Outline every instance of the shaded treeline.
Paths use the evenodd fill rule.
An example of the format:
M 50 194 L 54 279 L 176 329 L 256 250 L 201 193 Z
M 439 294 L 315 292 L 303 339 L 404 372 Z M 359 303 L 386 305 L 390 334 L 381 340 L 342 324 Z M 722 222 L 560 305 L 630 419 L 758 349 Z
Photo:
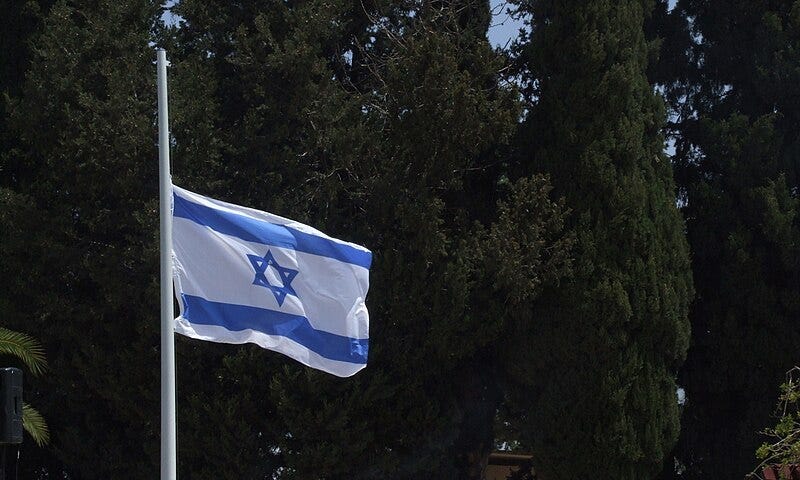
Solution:
M 0 125 L 0 322 L 44 342 L 52 370 L 42 378 L 27 379 L 26 394 L 48 419 L 54 439 L 50 448 L 22 447 L 24 478 L 156 478 L 159 458 L 158 243 L 154 45 L 168 50 L 174 182 L 199 193 L 287 216 L 372 249 L 370 365 L 350 380 L 331 377 L 259 348 L 177 340 L 179 475 L 186 478 L 431 478 L 478 478 L 496 441 L 533 453 L 537 470 L 546 480 L 597 478 L 639 479 L 671 474 L 677 457 L 685 479 L 714 467 L 733 476 L 749 468 L 759 429 L 766 425 L 779 380 L 791 359 L 798 299 L 798 252 L 795 53 L 797 10 L 791 4 L 682 1 L 670 12 L 666 2 L 549 0 L 514 2 L 531 27 L 508 52 L 493 50 L 485 37 L 491 21 L 488 2 L 476 0 L 418 1 L 371 0 L 235 1 L 180 0 L 164 24 L 162 4 L 148 0 L 6 1 L 3 37 L 3 119 Z M 675 390 L 680 385 L 688 395 L 682 418 Z M 663 152 L 666 138 L 676 141 L 673 161 Z

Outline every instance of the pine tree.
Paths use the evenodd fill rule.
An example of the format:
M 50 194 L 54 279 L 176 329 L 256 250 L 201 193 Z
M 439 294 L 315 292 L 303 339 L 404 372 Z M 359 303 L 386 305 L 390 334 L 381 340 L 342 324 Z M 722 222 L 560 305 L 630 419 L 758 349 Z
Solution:
M 800 219 L 798 155 L 800 114 L 797 66 L 800 62 L 800 4 L 792 1 L 766 2 L 681 1 L 675 10 L 686 19 L 693 43 L 686 51 L 687 75 L 672 78 L 676 116 L 676 162 L 692 252 L 697 296 L 692 309 L 692 345 L 678 382 L 686 389 L 687 401 L 680 441 L 675 454 L 681 471 L 665 471 L 666 478 L 705 478 L 709 473 L 726 478 L 741 478 L 757 464 L 753 453 L 762 440 L 757 433 L 771 423 L 772 408 L 785 372 L 797 363 L 796 347 L 800 341 L 797 322 L 800 317 Z
M 679 427 L 675 377 L 689 344 L 688 307 L 693 290 L 682 220 L 677 210 L 671 165 L 663 153 L 664 107 L 645 78 L 651 49 L 644 36 L 644 22 L 653 3 L 639 0 L 609 1 L 544 0 L 518 3 L 520 11 L 531 15 L 531 31 L 515 49 L 530 111 L 518 140 L 524 170 L 551 173 L 556 195 L 565 195 L 577 237 L 573 279 L 547 291 L 528 315 L 535 334 L 523 338 L 534 357 L 518 359 L 510 410 L 518 415 L 513 424 L 524 445 L 531 446 L 537 471 L 550 480 L 602 478 L 627 479 L 652 478 L 677 438 Z

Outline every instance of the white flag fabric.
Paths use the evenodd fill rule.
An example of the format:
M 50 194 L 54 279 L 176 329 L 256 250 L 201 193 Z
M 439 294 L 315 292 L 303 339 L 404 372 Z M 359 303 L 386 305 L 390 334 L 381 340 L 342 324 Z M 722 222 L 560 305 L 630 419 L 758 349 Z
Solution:
M 369 340 L 369 319 L 365 301 L 369 285 L 370 251 L 362 246 L 332 238 L 313 228 L 272 214 L 211 199 L 173 185 L 173 249 L 174 281 L 180 305 L 180 315 L 175 321 L 175 331 L 186 336 L 208 341 L 237 344 L 254 343 L 264 348 L 282 353 L 308 366 L 342 377 L 351 376 L 366 366 Z

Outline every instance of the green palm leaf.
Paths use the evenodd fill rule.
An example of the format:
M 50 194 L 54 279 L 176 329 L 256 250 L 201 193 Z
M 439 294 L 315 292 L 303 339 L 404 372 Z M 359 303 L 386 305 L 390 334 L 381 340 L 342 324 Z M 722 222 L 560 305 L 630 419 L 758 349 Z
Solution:
M 6 354 L 18 357 L 30 370 L 33 375 L 40 375 L 47 367 L 44 350 L 40 343 L 33 338 L 23 333 L 17 332 L 0 327 L 0 354 Z
M 23 402 L 23 427 L 38 445 L 42 446 L 48 443 L 50 438 L 49 429 L 44 419 L 41 414 L 27 403 Z

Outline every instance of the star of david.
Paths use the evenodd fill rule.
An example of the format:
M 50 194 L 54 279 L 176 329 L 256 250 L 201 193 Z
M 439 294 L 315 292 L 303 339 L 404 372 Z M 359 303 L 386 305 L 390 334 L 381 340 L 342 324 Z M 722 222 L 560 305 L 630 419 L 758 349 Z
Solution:
M 280 266 L 275 259 L 270 250 L 268 250 L 264 257 L 248 254 L 247 256 L 251 263 L 255 271 L 255 276 L 253 284 L 262 286 L 270 290 L 274 295 L 279 306 L 282 306 L 286 296 L 289 295 L 297 296 L 296 292 L 291 285 L 292 280 L 297 276 L 299 271 L 292 269 Z M 270 266 L 276 273 L 282 285 L 272 285 L 265 274 Z

